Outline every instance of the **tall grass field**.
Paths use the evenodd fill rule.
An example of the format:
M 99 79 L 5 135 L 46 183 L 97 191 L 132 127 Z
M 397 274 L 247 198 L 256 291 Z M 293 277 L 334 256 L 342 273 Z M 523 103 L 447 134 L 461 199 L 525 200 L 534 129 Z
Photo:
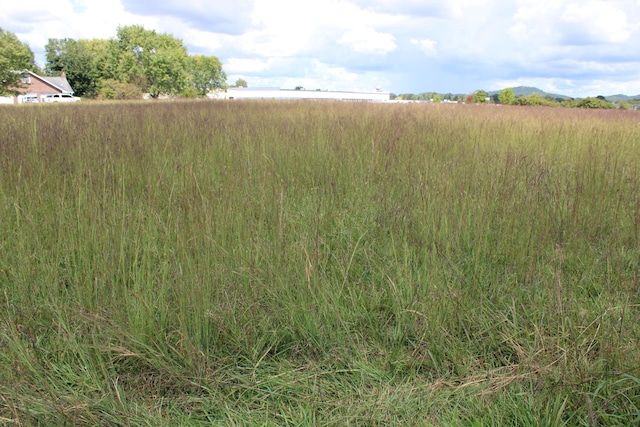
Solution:
M 71 105 L 9 106 L 0 108 L 0 425 L 33 426 L 350 426 L 615 426 L 640 424 L 640 114 L 632 111 L 596 111 L 518 107 L 250 101 L 208 102 L 164 102 Z

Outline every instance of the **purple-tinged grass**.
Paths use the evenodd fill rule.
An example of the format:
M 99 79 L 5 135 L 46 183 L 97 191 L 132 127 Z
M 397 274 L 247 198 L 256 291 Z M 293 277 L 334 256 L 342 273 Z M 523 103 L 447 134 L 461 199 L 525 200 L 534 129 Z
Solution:
M 640 117 L 634 112 L 430 105 L 384 105 L 311 102 L 150 102 L 1 108 L 0 133 L 0 421 L 20 425 L 62 424 L 233 425 L 615 425 L 637 423 L 640 405 L 639 338 Z

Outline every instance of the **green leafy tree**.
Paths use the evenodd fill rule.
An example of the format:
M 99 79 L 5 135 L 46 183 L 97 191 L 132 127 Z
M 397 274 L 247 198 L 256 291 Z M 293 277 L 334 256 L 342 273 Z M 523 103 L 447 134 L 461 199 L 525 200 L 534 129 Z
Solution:
M 65 68 L 64 56 L 67 50 L 68 42 L 74 41 L 71 39 L 49 39 L 47 44 L 45 46 L 46 57 L 45 70 L 46 73 L 52 73 L 59 72 Z
M 22 76 L 18 71 L 27 70 L 35 70 L 34 56 L 33 53 L 27 44 L 21 42 L 14 33 L 0 29 L 0 94 L 4 95 L 19 93 L 18 89 L 22 86 L 21 80 Z
M 58 74 L 64 71 L 70 84 L 77 95 L 95 97 L 99 89 L 100 81 L 100 59 L 106 55 L 107 41 L 98 39 L 94 40 L 54 39 L 50 39 L 45 47 L 46 55 L 46 71 L 51 74 Z
M 248 84 L 244 79 L 240 78 L 238 79 L 237 79 L 234 85 L 234 87 L 248 87 Z
M 225 87 L 226 75 L 222 68 L 222 65 L 218 58 L 214 56 L 195 55 L 188 58 L 187 63 L 187 67 L 190 79 L 190 84 L 196 91 L 198 95 L 203 96 L 209 92 L 216 89 L 221 89 Z
M 471 102 L 476 103 L 485 103 L 488 96 L 487 92 L 483 90 L 476 90 L 471 96 Z
M 502 90 L 501 90 L 498 95 L 498 99 L 501 104 L 512 105 L 515 101 L 515 96 L 512 88 L 506 88 Z
M 118 27 L 116 38 L 110 39 L 105 66 L 105 76 L 119 81 L 135 84 L 148 93 L 153 97 L 157 97 L 162 94 L 177 94 L 187 85 L 186 63 L 188 59 L 187 51 L 181 39 L 176 39 L 173 35 L 144 29 L 141 25 Z
M 433 95 L 432 102 L 436 103 L 440 103 L 442 100 L 441 96 L 437 93 Z

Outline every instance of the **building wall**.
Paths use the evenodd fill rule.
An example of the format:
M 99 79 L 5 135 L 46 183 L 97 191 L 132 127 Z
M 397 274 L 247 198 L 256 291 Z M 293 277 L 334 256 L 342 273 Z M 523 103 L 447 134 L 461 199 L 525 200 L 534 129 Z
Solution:
M 389 101 L 390 97 L 389 93 L 381 92 L 358 92 L 326 91 L 304 90 L 290 90 L 275 88 L 228 88 L 226 92 L 218 93 L 215 97 L 219 99 L 266 99 L 293 100 L 297 99 L 314 100 L 331 100 L 354 101 L 379 102 L 385 102 Z
M 62 91 L 31 75 L 30 76 L 30 83 L 26 84 L 26 87 L 16 89 L 22 93 L 22 94 L 33 93 L 37 94 L 39 102 L 41 100 L 41 96 L 47 94 L 62 93 Z M 14 98 L 14 103 L 22 103 L 22 97 L 23 96 L 19 95 Z

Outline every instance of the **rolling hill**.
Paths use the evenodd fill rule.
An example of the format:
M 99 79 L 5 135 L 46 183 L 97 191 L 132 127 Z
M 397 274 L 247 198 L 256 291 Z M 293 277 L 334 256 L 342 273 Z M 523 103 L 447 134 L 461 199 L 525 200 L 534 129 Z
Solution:
M 521 86 L 517 87 L 513 87 L 514 94 L 516 97 L 527 96 L 537 93 L 541 96 L 550 96 L 554 98 L 559 98 L 565 100 L 569 100 L 574 98 L 565 95 L 549 93 L 535 87 Z M 612 102 L 619 101 L 623 101 L 640 100 L 640 95 L 630 96 L 622 94 L 617 94 L 613 95 L 605 96 L 605 100 Z M 487 93 L 490 97 L 497 94 L 501 91 L 492 91 Z

